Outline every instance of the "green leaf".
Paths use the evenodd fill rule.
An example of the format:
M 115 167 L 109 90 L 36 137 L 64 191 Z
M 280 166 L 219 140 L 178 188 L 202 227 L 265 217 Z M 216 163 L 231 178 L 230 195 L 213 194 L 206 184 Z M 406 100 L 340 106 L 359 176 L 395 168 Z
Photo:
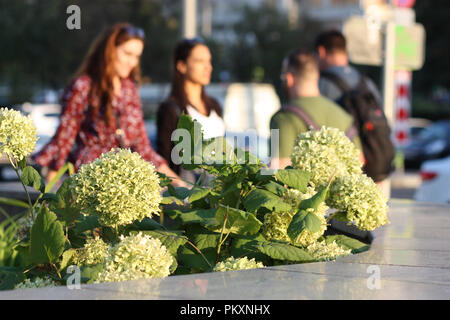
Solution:
M 21 169 L 19 170 L 24 170 L 24 169 L 27 165 L 27 160 L 25 156 L 24 158 L 21 159 L 23 160 L 18 161 L 18 167 Z
M 81 281 L 84 283 L 92 283 L 96 280 L 99 273 L 103 271 L 104 267 L 105 266 L 101 263 L 99 264 L 87 266 L 83 266 L 80 270 L 81 276 Z
M 160 172 L 157 172 L 157 173 L 159 177 L 160 182 L 160 186 L 163 188 L 171 184 L 172 183 L 172 179 L 171 179 L 164 174 Z
M 88 216 L 80 215 L 80 220 L 76 222 L 74 228 L 70 228 L 76 233 L 80 233 L 100 227 L 100 224 L 96 215 L 92 215 Z
M 280 185 L 280 184 L 273 181 L 268 181 L 270 182 L 266 184 L 262 187 L 264 188 L 268 191 L 269 191 L 281 197 L 281 196 L 285 195 L 284 194 L 287 190 L 284 186 Z
M 31 238 L 30 255 L 32 262 L 36 264 L 55 263 L 62 253 L 64 249 L 65 239 L 62 225 L 57 219 L 56 215 L 43 206 L 38 214 L 31 230 Z
M 27 186 L 33 187 L 35 189 L 43 193 L 45 192 L 45 183 L 43 179 L 37 171 L 37 170 L 30 166 L 26 166 L 22 171 L 21 179 L 23 183 Z
M 185 129 L 189 132 L 190 136 L 191 151 L 190 160 L 190 164 L 182 163 L 183 168 L 188 170 L 192 170 L 199 167 L 198 163 L 202 163 L 201 154 L 196 154 L 195 150 L 202 151 L 202 147 L 203 135 L 201 129 L 201 125 L 197 121 L 192 119 L 189 115 L 182 114 L 179 119 L 177 126 L 178 129 Z M 175 146 L 181 142 L 181 138 L 180 140 L 174 142 Z
M 304 193 L 307 191 L 307 186 L 311 176 L 312 175 L 308 172 L 297 169 L 285 169 L 276 171 L 275 176 L 278 180 L 282 182 L 288 186 L 296 189 Z
M 304 210 L 299 210 L 293 217 L 291 222 L 288 227 L 287 232 L 288 235 L 293 242 L 295 242 L 297 238 L 301 233 L 305 229 L 310 231 L 314 233 L 319 232 L 322 224 L 321 220 L 312 212 L 308 212 Z
M 161 203 L 162 205 L 166 205 L 171 204 L 175 202 L 175 204 L 180 205 L 185 205 L 185 203 L 181 200 L 173 196 L 168 196 L 170 197 L 163 197 Z
M 306 250 L 295 247 L 288 244 L 272 242 L 265 242 L 255 241 L 252 245 L 253 249 L 262 253 L 274 259 L 287 261 L 300 262 L 311 262 L 315 260 Z
M 211 189 L 207 188 L 203 188 L 196 186 L 190 191 L 189 199 L 188 199 L 190 203 L 201 199 L 205 197 L 209 194 L 211 193 Z
M 141 231 L 150 230 L 159 230 L 164 229 L 164 226 L 159 223 L 156 221 L 150 218 L 147 217 L 142 220 L 133 222 L 133 224 L 129 225 L 130 229 L 133 230 Z
M 18 268 L 6 267 L 0 266 L 0 291 L 3 290 L 13 290 L 15 286 L 16 285 L 25 280 L 25 277 L 22 269 Z
M 343 235 L 330 235 L 332 236 L 327 236 L 325 240 L 327 242 L 325 243 L 330 243 L 334 241 L 345 249 L 350 249 L 353 254 L 355 254 L 363 252 L 369 250 L 370 247 L 371 246 L 360 241 L 350 237 Z
M 6 198 L 2 197 L 0 197 L 0 204 L 25 208 L 29 209 L 29 204 L 25 202 L 19 200 Z
M 58 203 L 59 199 L 57 195 L 58 194 L 50 193 L 44 193 L 40 199 L 39 200 L 40 203 L 44 202 L 42 201 L 53 202 Z
M 194 210 L 186 212 L 181 211 L 177 210 L 170 211 L 166 211 L 170 218 L 180 220 L 184 224 L 191 224 L 198 223 L 204 226 L 214 226 L 218 224 L 215 217 L 217 209 L 213 208 L 214 209 L 206 209 Z
M 49 206 L 51 210 L 61 216 L 68 225 L 78 219 L 80 215 L 80 210 L 75 206 L 75 202 L 74 197 L 71 190 L 71 178 L 67 178 L 62 184 L 56 193 L 57 201 L 52 201 Z
M 18 253 L 18 259 L 21 263 L 20 265 L 24 267 L 27 266 L 31 265 L 32 263 L 30 256 L 29 244 L 23 244 L 21 243 L 15 247 L 15 251 L 19 252 Z
M 184 245 L 186 246 L 181 247 L 178 253 L 178 262 L 184 266 L 190 268 L 191 272 L 202 272 L 207 271 L 211 269 L 210 264 L 214 267 L 214 263 L 216 256 L 216 248 L 207 248 L 201 251 L 208 261 L 209 265 L 205 260 L 199 253 L 188 244 Z
M 53 187 L 67 171 L 69 172 L 69 175 L 73 175 L 74 173 L 74 165 L 69 162 L 62 167 L 58 170 L 53 178 L 47 185 L 45 189 L 45 192 L 49 192 Z
M 169 269 L 170 274 L 173 274 L 176 270 L 178 268 L 178 264 L 176 259 L 174 257 L 173 262 Z
M 216 219 L 219 223 L 218 227 L 214 227 L 214 231 L 221 231 L 226 217 L 227 215 L 227 220 L 225 226 L 224 232 L 226 233 L 230 232 L 235 234 L 250 235 L 257 233 L 260 229 L 262 224 L 256 217 L 255 215 L 235 208 L 228 208 L 220 205 L 217 211 L 216 215 Z
M 302 200 L 299 206 L 299 210 L 307 210 L 305 209 L 311 208 L 315 210 L 317 210 L 319 205 L 325 201 L 328 195 L 328 192 L 329 186 L 327 186 L 318 191 L 315 195 L 308 199 Z
M 64 252 L 62 255 L 62 260 L 60 264 L 59 271 L 64 270 L 73 260 L 74 255 L 75 257 L 76 251 L 75 249 L 69 249 L 65 251 Z
M 191 239 L 194 244 L 201 250 L 203 250 L 209 248 L 217 248 L 219 241 L 220 234 L 212 233 L 210 234 L 198 234 L 194 235 Z
M 188 189 L 183 187 L 174 187 L 171 185 L 168 186 L 168 191 L 170 195 L 175 197 L 178 199 L 183 200 L 187 198 L 190 194 L 192 192 Z
M 181 235 L 181 232 L 171 231 L 155 230 L 153 231 L 142 231 L 143 235 L 144 234 L 150 235 L 151 237 L 159 239 L 163 245 L 167 248 L 172 255 L 176 257 L 178 248 L 186 243 L 188 239 L 185 236 Z M 134 234 L 138 232 L 131 233 Z
M 244 205 L 247 210 L 251 212 L 256 212 L 260 207 L 264 207 L 272 211 L 280 212 L 290 210 L 291 206 L 283 201 L 284 200 L 271 192 L 265 190 L 259 189 L 255 189 L 246 197 L 244 201 Z
M 269 257 L 261 252 L 255 252 L 252 245 L 255 241 L 266 242 L 266 240 L 259 232 L 255 235 L 247 236 L 237 235 L 239 236 L 233 236 L 230 247 L 230 251 L 232 256 L 236 258 L 245 256 L 249 259 L 255 258 L 255 260 L 263 262 L 266 266 L 269 262 Z

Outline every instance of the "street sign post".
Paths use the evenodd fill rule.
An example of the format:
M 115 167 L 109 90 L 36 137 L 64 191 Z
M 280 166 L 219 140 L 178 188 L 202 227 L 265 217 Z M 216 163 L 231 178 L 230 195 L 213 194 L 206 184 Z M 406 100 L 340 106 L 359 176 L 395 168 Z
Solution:
M 359 16 L 352 17 L 345 22 L 343 32 L 347 40 L 348 55 L 350 62 L 357 64 L 383 66 L 383 105 L 386 116 L 393 130 L 393 139 L 397 146 L 402 145 L 408 141 L 409 137 L 408 119 L 410 112 L 411 96 L 410 92 L 411 82 L 411 71 L 420 69 L 424 63 L 425 31 L 422 25 L 415 22 L 415 13 L 412 8 L 415 0 L 390 0 L 391 6 L 383 1 L 366 1 L 361 2 L 366 4 L 364 7 L 365 13 L 363 17 Z M 390 182 L 387 178 L 385 193 L 390 194 Z

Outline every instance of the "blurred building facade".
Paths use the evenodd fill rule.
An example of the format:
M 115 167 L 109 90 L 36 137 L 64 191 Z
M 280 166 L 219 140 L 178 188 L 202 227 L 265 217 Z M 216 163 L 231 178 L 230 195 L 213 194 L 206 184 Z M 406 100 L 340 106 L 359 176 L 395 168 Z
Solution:
M 346 19 L 353 15 L 362 15 L 365 9 L 371 5 L 379 5 L 390 1 L 388 0 L 229 0 L 225 1 L 221 0 L 197 0 L 198 34 L 206 38 L 211 37 L 223 43 L 234 43 L 237 38 L 233 26 L 243 18 L 243 8 L 247 6 L 254 9 L 264 5 L 269 6 L 280 13 L 285 15 L 289 22 L 294 28 L 305 21 L 314 21 L 323 24 L 323 28 L 336 28 L 340 29 Z
M 267 5 L 285 15 L 294 26 L 298 21 L 300 9 L 299 8 L 300 4 L 299 0 L 229 0 L 225 1 L 221 0 L 197 0 L 198 34 L 204 37 L 214 37 L 215 40 L 224 43 L 231 43 L 235 42 L 237 38 L 233 28 L 234 25 L 242 20 L 243 16 L 243 8 L 247 6 L 254 9 L 264 5 Z

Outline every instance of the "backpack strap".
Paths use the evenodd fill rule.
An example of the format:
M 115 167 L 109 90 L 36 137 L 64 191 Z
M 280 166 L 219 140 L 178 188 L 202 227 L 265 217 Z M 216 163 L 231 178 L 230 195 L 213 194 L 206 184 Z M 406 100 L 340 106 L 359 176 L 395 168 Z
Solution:
M 353 140 L 354 137 L 359 135 L 359 133 L 355 125 L 353 125 L 345 132 L 347 133 L 345 133 L 347 137 L 351 140 Z
M 320 129 L 320 128 L 314 120 L 302 109 L 296 106 L 290 105 L 285 105 L 281 107 L 283 111 L 289 111 L 294 113 L 300 117 L 306 124 L 308 127 L 313 127 L 315 131 Z M 347 137 L 352 141 L 354 137 L 358 135 L 358 130 L 353 124 L 345 133 Z
M 306 112 L 300 108 L 296 106 L 292 105 L 284 105 L 282 108 L 283 111 L 289 111 L 295 114 L 301 118 L 306 124 L 308 128 L 312 126 L 315 130 L 319 130 L 320 128 Z
M 344 93 L 350 92 L 352 90 L 348 84 L 340 77 L 334 73 L 327 71 L 323 71 L 320 73 L 320 77 L 322 77 L 330 81 L 334 84 Z

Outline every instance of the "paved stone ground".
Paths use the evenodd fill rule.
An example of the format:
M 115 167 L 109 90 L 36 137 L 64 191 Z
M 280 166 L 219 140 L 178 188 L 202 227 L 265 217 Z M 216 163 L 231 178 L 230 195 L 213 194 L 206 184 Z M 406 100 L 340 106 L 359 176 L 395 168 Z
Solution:
M 162 299 L 194 299 L 202 300 L 215 299 L 286 300 L 309 299 L 450 299 L 450 232 L 450 205 L 442 205 L 412 202 L 408 200 L 392 200 L 390 204 L 390 224 L 373 232 L 375 238 L 369 251 L 359 254 L 341 258 L 334 262 L 327 262 L 270 267 L 255 270 L 235 271 L 220 273 L 207 273 L 137 281 L 92 285 L 84 285 L 78 290 L 70 290 L 66 287 L 20 290 L 0 292 L 0 299 Z

